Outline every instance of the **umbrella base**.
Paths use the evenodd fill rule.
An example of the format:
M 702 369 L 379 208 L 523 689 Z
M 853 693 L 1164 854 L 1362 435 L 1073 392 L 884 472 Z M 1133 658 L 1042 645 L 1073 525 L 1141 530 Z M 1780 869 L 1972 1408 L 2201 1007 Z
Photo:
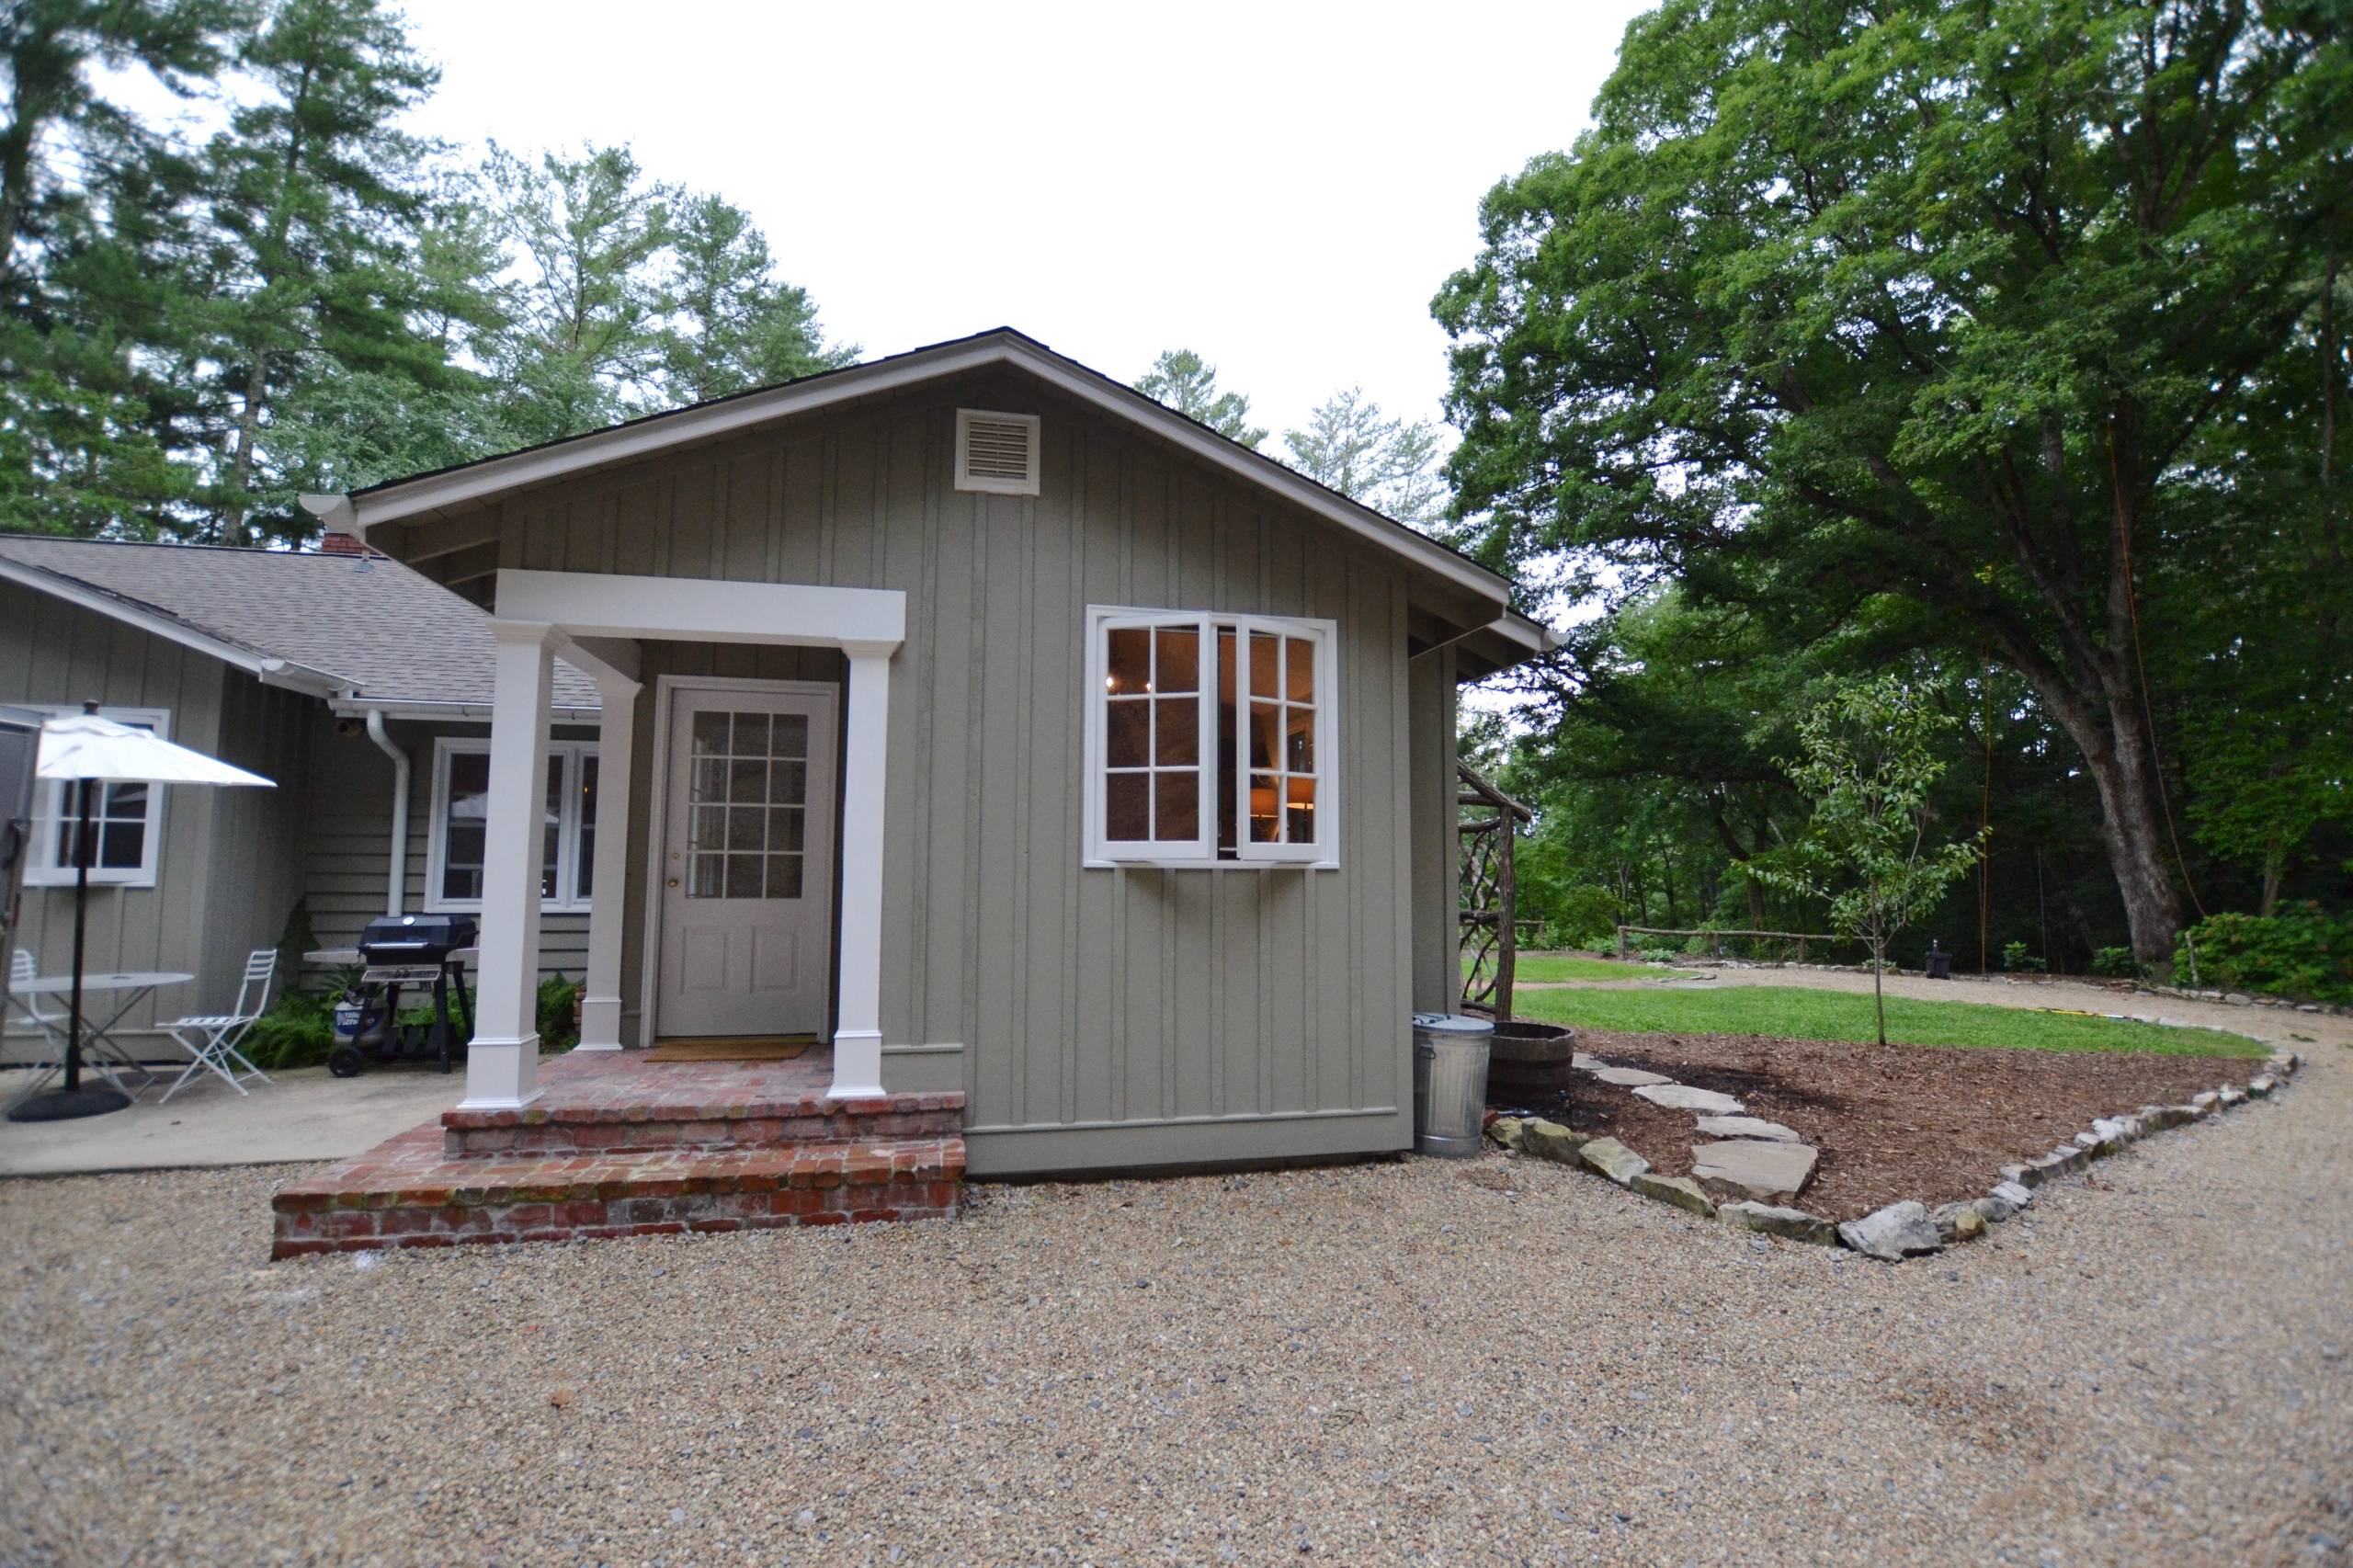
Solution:
M 60 1120 L 101 1115 L 125 1108 L 131 1103 L 128 1096 L 111 1088 L 96 1087 L 74 1090 L 56 1090 L 30 1097 L 7 1111 L 7 1119 L 21 1122 Z

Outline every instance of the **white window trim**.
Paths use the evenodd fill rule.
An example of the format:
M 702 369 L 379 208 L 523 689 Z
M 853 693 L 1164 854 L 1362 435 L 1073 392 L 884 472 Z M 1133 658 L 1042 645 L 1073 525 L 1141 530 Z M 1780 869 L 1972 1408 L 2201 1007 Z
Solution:
M 33 854 L 27 859 L 23 881 L 28 887 L 72 887 L 77 881 L 74 866 L 53 864 L 59 819 L 73 810 L 66 780 L 39 781 L 35 795 Z M 141 865 L 135 869 L 90 868 L 90 885 L 153 889 L 157 881 L 168 787 L 150 783 Z M 136 707 L 101 706 L 97 716 L 119 722 L 149 726 L 159 738 L 170 739 L 170 710 Z M 81 703 L 25 705 L 48 717 L 72 716 L 85 711 Z
M 1089 604 L 1085 614 L 1083 796 L 1085 845 L 1083 869 L 1336 869 L 1339 868 L 1339 750 L 1341 695 L 1337 676 L 1337 622 L 1330 619 Z M 1201 829 L 1199 840 L 1185 852 L 1170 853 L 1168 841 L 1115 842 L 1107 837 L 1108 631 L 1129 626 L 1197 626 L 1201 637 Z M 1313 846 L 1252 844 L 1247 837 L 1249 776 L 1246 744 L 1247 698 L 1236 707 L 1238 859 L 1218 858 L 1216 797 L 1216 634 L 1222 625 L 1237 630 L 1237 656 L 1245 661 L 1251 631 L 1310 637 L 1315 648 L 1318 842 Z
M 542 913 L 585 914 L 592 909 L 592 900 L 576 896 L 582 862 L 579 851 L 579 769 L 581 759 L 598 756 L 597 742 L 551 741 L 548 749 L 548 765 L 551 772 L 561 770 L 555 895 L 541 899 Z M 451 758 L 462 755 L 488 756 L 492 745 L 488 737 L 442 735 L 435 738 L 429 809 L 424 909 L 429 913 L 479 913 L 483 901 L 444 897 L 441 892 L 447 868 L 447 826 Z

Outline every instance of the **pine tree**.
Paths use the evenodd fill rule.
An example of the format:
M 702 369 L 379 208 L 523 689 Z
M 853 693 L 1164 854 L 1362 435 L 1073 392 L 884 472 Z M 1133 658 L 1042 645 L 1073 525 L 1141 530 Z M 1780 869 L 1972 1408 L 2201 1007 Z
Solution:
M 438 74 L 410 48 L 402 17 L 375 0 L 286 0 L 242 54 L 241 68 L 262 90 L 237 108 L 206 152 L 213 225 L 206 349 L 218 451 L 201 536 L 229 544 L 301 535 L 309 526 L 291 503 L 297 488 L 268 450 L 278 406 L 300 398 L 305 380 L 357 372 L 432 387 L 444 367 L 436 347 L 409 332 L 408 313 L 416 301 L 411 235 L 427 210 L 423 142 L 392 127 L 433 88 Z
M 745 211 L 713 194 L 686 199 L 676 215 L 667 302 L 672 320 L 662 335 L 661 363 L 664 392 L 668 402 L 682 406 L 751 387 L 776 384 L 852 361 L 856 347 L 828 348 L 817 323 L 815 308 L 805 290 L 778 279 L 767 238 Z
M 1163 351 L 1150 370 L 1133 384 L 1137 391 L 1255 450 L 1269 433 L 1249 425 L 1250 399 L 1241 394 L 1217 389 L 1217 370 L 1191 349 Z
M 1437 470 L 1439 458 L 1438 431 L 1427 422 L 1385 417 L 1380 406 L 1357 387 L 1338 392 L 1311 413 L 1307 429 L 1285 432 L 1291 466 L 1330 488 L 1416 528 L 1431 528 L 1443 517 L 1447 493 Z

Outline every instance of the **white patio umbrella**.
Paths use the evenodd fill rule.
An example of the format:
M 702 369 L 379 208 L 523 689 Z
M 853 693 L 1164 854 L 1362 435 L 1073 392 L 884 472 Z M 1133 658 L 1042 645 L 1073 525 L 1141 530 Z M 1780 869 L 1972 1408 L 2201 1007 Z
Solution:
M 86 901 L 93 854 L 92 787 L 108 783 L 188 784 L 275 788 L 274 781 L 158 737 L 153 732 L 100 718 L 95 702 L 86 702 L 82 714 L 51 719 L 43 724 L 36 777 L 74 783 L 75 794 L 74 975 L 63 1088 L 28 1099 L 8 1112 L 12 1120 L 50 1120 L 100 1114 L 128 1106 L 128 1098 L 111 1088 L 82 1089 L 80 1080 Z

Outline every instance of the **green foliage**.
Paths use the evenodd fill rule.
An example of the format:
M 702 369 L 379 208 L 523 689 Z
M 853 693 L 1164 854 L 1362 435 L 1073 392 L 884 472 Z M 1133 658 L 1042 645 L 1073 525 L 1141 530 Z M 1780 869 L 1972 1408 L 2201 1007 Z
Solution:
M 315 527 L 295 498 L 441 467 L 840 362 L 854 351 L 824 344 L 808 294 L 778 278 L 767 242 L 738 208 L 648 178 L 624 146 L 524 156 L 494 146 L 481 168 L 404 130 L 438 76 L 410 45 L 405 19 L 384 0 L 34 0 L 0 10 L 0 528 L 251 544 L 303 541 Z M 175 96 L 222 128 L 194 148 L 176 139 Z
M 2097 949 L 2091 960 L 2091 972 L 2099 976 L 2129 979 L 2139 975 L 2140 969 L 2129 947 L 2112 946 Z
M 325 1062 L 333 1047 L 333 1007 L 340 994 L 297 990 L 285 993 L 253 1026 L 240 1049 L 265 1072 L 319 1065 Z
M 1591 883 L 1579 883 L 1563 888 L 1537 890 L 1540 902 L 1531 902 L 1525 845 L 1515 851 L 1516 872 L 1519 880 L 1519 907 L 1533 915 L 1540 913 L 1546 922 L 1540 944 L 1549 948 L 1598 947 L 1613 941 L 1620 904 L 1608 889 Z
M 1983 837 L 1935 846 L 1928 842 L 1928 790 L 1944 769 L 1934 744 L 1954 722 L 1929 709 L 1916 694 L 1892 677 L 1841 687 L 1798 722 L 1799 758 L 1783 763 L 1793 782 L 1815 800 L 1813 819 L 1786 864 L 1750 866 L 1750 875 L 1785 891 L 1828 899 L 1832 930 L 1865 942 L 1873 959 L 1874 992 L 1884 1017 L 1879 979 L 1892 937 L 1934 904 L 1979 858 Z
M 2271 917 L 2226 913 L 2211 916 L 2188 930 L 2172 963 L 2175 983 L 2337 1003 L 2353 1003 L 2353 917 L 2332 917 L 2315 903 L 2301 901 L 2281 906 Z
M 566 1052 L 579 1041 L 574 1008 L 580 993 L 580 985 L 559 973 L 540 980 L 537 992 L 537 1028 L 543 1051 Z
M 1438 431 L 1427 422 L 1387 417 L 1358 386 L 1342 391 L 1311 412 L 1307 429 L 1285 432 L 1290 465 L 1321 483 L 1402 522 L 1426 529 L 1434 528 L 1443 517 L 1447 500 L 1445 486 L 1437 471 L 1439 455 Z
M 1608 602 L 1673 581 L 1699 607 L 1737 613 L 1781 649 L 1830 652 L 1844 669 L 1927 660 L 1948 673 L 1998 668 L 2078 774 L 2136 953 L 2162 959 L 2183 907 L 2155 757 L 2179 762 L 2184 715 L 2258 665 L 2279 716 L 2236 778 L 2270 767 L 2289 734 L 2342 733 L 2347 722 L 2346 506 L 2329 411 L 2346 407 L 2349 368 L 2336 319 L 2353 142 L 2353 42 L 2327 6 L 2203 0 L 2077 0 L 1991 7 L 1915 0 L 1867 8 L 1802 0 L 1671 0 L 1634 21 L 1586 135 L 1495 187 L 1482 208 L 1485 246 L 1434 306 L 1455 343 L 1450 418 L 1465 434 L 1449 466 L 1481 553 L 1568 592 L 1597 589 Z M 2264 805 L 2251 843 L 2293 836 L 2299 815 Z
M 1871 1042 L 1874 1028 L 1844 993 L 1803 987 L 1727 986 L 1705 991 L 1654 988 L 1535 990 L 1515 997 L 1515 1013 L 1527 1018 L 1601 1029 L 1681 1034 L 1702 1033 Z M 2171 1055 L 2261 1056 L 2268 1048 L 2251 1040 L 2203 1029 L 2172 1028 L 2061 1012 L 1896 997 L 1887 1000 L 1884 1026 L 1889 1036 L 1900 1045 L 2143 1052 Z
M 2038 974 L 2047 972 L 2048 966 L 2044 959 L 2030 952 L 2026 943 L 2018 940 L 2005 944 L 2002 952 L 2003 968 L 2008 972 Z
M 1249 424 L 1250 400 L 1245 395 L 1217 389 L 1217 370 L 1189 348 L 1163 351 L 1150 369 L 1134 383 L 1135 390 L 1255 450 L 1269 433 Z

